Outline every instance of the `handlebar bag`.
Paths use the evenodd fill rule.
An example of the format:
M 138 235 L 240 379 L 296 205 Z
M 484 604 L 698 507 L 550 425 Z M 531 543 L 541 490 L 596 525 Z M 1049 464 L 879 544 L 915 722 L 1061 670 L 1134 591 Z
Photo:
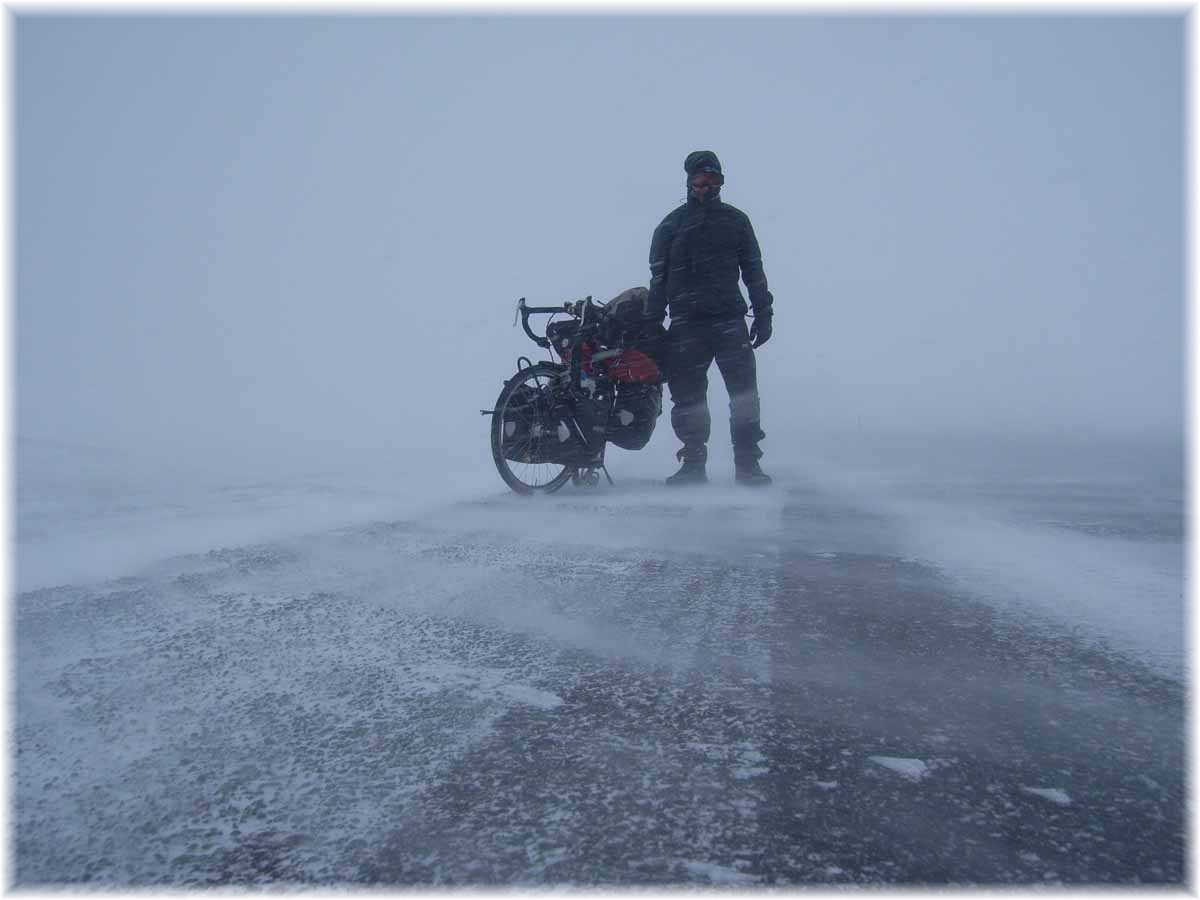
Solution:
M 546 329 L 546 335 L 563 361 L 569 360 L 569 348 L 578 333 L 580 326 L 579 319 L 570 319 L 550 323 Z

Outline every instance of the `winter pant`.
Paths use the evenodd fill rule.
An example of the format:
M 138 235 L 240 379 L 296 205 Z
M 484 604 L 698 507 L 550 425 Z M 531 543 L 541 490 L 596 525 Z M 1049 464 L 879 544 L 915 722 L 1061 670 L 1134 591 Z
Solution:
M 684 445 L 677 455 L 680 459 L 704 462 L 707 457 L 706 445 L 710 436 L 711 422 L 707 401 L 708 370 L 715 359 L 730 398 L 730 424 L 735 463 L 740 465 L 759 459 L 762 454 L 757 444 L 766 436 L 760 426 L 760 405 L 757 387 L 755 360 L 744 317 L 671 323 L 668 334 L 668 381 L 672 401 L 671 420 L 674 431 Z

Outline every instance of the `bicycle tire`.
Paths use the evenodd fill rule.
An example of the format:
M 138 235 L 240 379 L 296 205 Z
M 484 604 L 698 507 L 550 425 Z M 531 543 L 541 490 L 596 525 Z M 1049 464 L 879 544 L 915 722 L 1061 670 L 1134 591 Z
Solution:
M 576 471 L 576 467 L 557 463 L 523 463 L 508 459 L 503 453 L 503 442 L 505 423 L 505 413 L 514 394 L 521 388 L 532 383 L 540 391 L 563 371 L 562 367 L 549 363 L 539 363 L 521 370 L 507 383 L 497 399 L 491 422 L 491 445 L 494 462 L 502 479 L 514 492 L 525 495 L 540 493 L 553 493 L 565 485 Z

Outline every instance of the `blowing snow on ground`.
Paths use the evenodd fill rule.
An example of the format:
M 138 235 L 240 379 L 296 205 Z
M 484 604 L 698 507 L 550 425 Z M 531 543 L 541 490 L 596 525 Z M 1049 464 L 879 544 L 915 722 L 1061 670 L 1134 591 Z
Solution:
M 636 474 L 608 487 L 526 500 L 488 483 L 468 486 L 460 497 L 406 507 L 404 496 L 327 476 L 197 486 L 130 490 L 113 459 L 32 441 L 20 453 L 16 617 L 15 877 L 19 885 L 509 884 L 1176 883 L 1183 878 L 1183 657 L 1163 581 L 1182 591 L 1182 570 L 1169 567 L 1174 537 L 1156 532 L 1149 553 L 1127 567 L 1090 617 L 1084 596 L 1048 615 L 1036 589 L 1063 591 L 1067 577 L 972 580 L 960 539 L 943 566 L 932 554 L 929 498 L 915 519 L 899 507 L 918 482 L 889 477 L 852 493 L 781 468 L 775 489 L 757 494 L 720 482 L 675 493 Z M 1118 587 L 1161 620 L 1121 629 L 1111 607 Z M 1109 489 L 1108 521 L 1154 533 L 1148 518 L 1127 517 L 1126 494 Z M 1141 503 L 1171 535 L 1173 510 L 1149 502 Z M 1169 645 L 1144 653 L 1143 636 L 1158 629 Z M 1104 519 L 1094 497 L 1084 524 Z

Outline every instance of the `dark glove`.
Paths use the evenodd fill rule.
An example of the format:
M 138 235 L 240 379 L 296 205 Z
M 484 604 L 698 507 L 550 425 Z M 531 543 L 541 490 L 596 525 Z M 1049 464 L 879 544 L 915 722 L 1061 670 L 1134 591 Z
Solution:
M 752 341 L 752 347 L 756 349 L 762 346 L 769 340 L 772 335 L 772 322 L 773 314 L 769 313 L 764 315 L 759 315 L 754 318 L 749 329 L 749 336 Z

